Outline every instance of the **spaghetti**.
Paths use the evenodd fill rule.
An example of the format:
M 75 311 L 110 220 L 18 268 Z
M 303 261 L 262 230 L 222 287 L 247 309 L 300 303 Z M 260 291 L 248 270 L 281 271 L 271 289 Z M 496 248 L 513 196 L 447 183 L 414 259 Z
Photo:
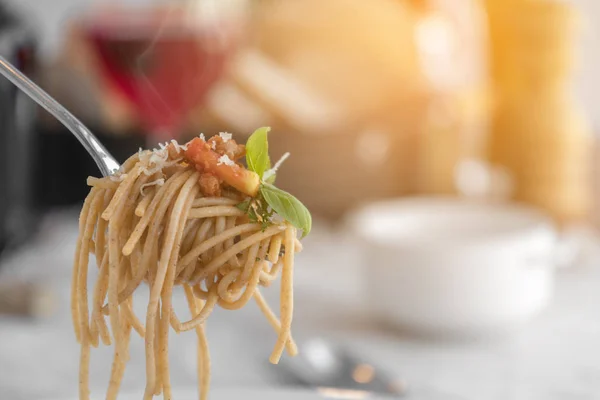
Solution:
M 292 357 L 298 351 L 291 335 L 293 304 L 293 279 L 294 253 L 301 248 L 296 236 L 297 228 L 302 228 L 306 234 L 310 228 L 310 213 L 304 221 L 286 217 L 291 211 L 300 216 L 306 209 L 286 209 L 283 205 L 292 203 L 278 203 L 274 186 L 262 181 L 262 176 L 270 167 L 270 161 L 257 168 L 256 143 L 266 142 L 266 130 L 256 131 L 245 149 L 223 134 L 209 139 L 197 138 L 183 147 L 174 142 L 152 151 L 141 151 L 127 160 L 115 176 L 87 179 L 91 189 L 84 203 L 79 220 L 79 233 L 72 278 L 72 315 L 76 337 L 81 346 L 79 388 L 79 399 L 89 399 L 89 375 L 90 349 L 101 344 L 114 346 L 114 355 L 106 399 L 116 399 L 129 355 L 129 342 L 133 331 L 145 340 L 146 372 L 145 400 L 161 394 L 164 399 L 172 399 L 168 355 L 168 338 L 170 329 L 180 332 L 195 330 L 198 342 L 198 381 L 201 400 L 207 399 L 210 376 L 210 360 L 204 326 L 215 307 L 233 310 L 242 308 L 253 298 L 278 336 L 270 361 L 277 364 L 285 348 Z M 280 320 L 261 295 L 259 287 L 271 285 L 281 271 Z M 150 294 L 144 324 L 133 312 L 132 303 L 135 290 L 144 283 L 150 287 Z M 171 303 L 172 294 L 180 286 L 184 291 L 192 318 L 186 322 L 180 320 Z M 92 291 L 90 306 L 87 284 L 90 254 L 94 257 L 98 266 L 98 276 Z M 246 154 L 248 170 L 236 160 Z

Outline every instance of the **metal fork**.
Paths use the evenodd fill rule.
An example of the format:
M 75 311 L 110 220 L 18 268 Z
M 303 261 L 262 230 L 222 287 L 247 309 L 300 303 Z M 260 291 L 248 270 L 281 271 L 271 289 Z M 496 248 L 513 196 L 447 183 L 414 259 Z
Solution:
M 0 56 L 0 73 L 37 103 L 61 122 L 79 141 L 94 160 L 101 172 L 103 176 L 108 176 L 119 170 L 120 165 L 112 155 L 107 150 L 92 132 L 78 119 L 63 106 L 27 77 L 5 58 Z

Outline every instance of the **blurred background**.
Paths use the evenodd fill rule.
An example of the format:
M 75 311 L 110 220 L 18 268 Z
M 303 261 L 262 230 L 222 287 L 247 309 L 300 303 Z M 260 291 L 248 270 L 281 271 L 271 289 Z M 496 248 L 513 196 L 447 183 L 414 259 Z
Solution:
M 282 173 L 281 184 L 304 200 L 316 214 L 335 219 L 361 201 L 417 194 L 497 193 L 544 208 L 560 220 L 571 221 L 592 216 L 592 151 L 600 109 L 594 96 L 599 85 L 595 71 L 600 62 L 596 49 L 598 36 L 591 16 L 600 12 L 593 1 L 386 1 L 364 2 L 335 0 L 323 4 L 306 1 L 231 0 L 205 6 L 202 1 L 182 1 L 178 11 L 170 4 L 147 9 L 157 1 L 111 1 L 62 0 L 47 6 L 31 1 L 6 2 L 7 12 L 19 12 L 19 26 L 27 31 L 27 44 L 17 50 L 31 58 L 22 61 L 37 81 L 94 130 L 120 158 L 167 138 L 184 141 L 202 132 L 233 131 L 241 140 L 258 125 L 272 125 L 274 157 L 291 148 L 295 156 Z M 30 171 L 39 192 L 33 196 L 42 208 L 79 203 L 87 191 L 84 177 L 95 172 L 94 166 L 64 128 L 43 112 L 29 110 L 29 127 L 37 171 Z M 464 181 L 473 160 L 504 169 L 507 175 L 501 190 Z M 354 163 L 353 175 L 347 173 L 349 163 Z M 319 180 L 310 179 L 318 170 Z M 75 159 L 79 168 L 70 167 Z
M 298 298 L 311 298 L 299 312 L 312 334 L 329 334 L 325 318 L 315 318 L 314 294 L 332 289 L 317 283 L 320 269 L 357 264 L 344 272 L 349 282 L 338 284 L 331 302 L 337 304 L 368 290 L 360 258 L 368 253 L 369 238 L 351 238 L 346 224 L 368 204 L 385 200 L 414 199 L 490 206 L 474 218 L 469 208 L 434 208 L 431 214 L 457 213 L 456 221 L 443 221 L 448 236 L 460 236 L 468 246 L 473 243 L 457 229 L 471 218 L 483 234 L 497 225 L 483 221 L 499 207 L 522 207 L 544 216 L 544 227 L 559 238 L 552 250 L 569 242 L 569 269 L 557 284 L 558 305 L 511 343 L 469 346 L 428 342 L 423 334 L 405 337 L 395 330 L 366 334 L 370 319 L 356 321 L 344 314 L 335 337 L 353 336 L 369 354 L 396 354 L 396 358 L 381 361 L 414 383 L 468 398 L 546 399 L 547 391 L 536 391 L 541 380 L 555 378 L 558 393 L 566 393 L 577 385 L 584 395 L 600 388 L 600 370 L 579 346 L 571 361 L 573 370 L 585 367 L 594 378 L 584 383 L 559 377 L 540 354 L 563 345 L 563 340 L 600 344 L 600 325 L 584 325 L 593 315 L 594 287 L 584 285 L 599 274 L 595 267 L 600 258 L 582 253 L 583 244 L 595 243 L 595 231 L 600 221 L 600 100 L 600 26 L 600 3 L 594 0 L 183 0 L 179 1 L 1 0 L 0 5 L 0 54 L 8 58 L 91 128 L 120 162 L 139 149 L 172 139 L 184 142 L 201 133 L 231 132 L 240 143 L 258 126 L 271 125 L 271 157 L 276 159 L 289 150 L 292 155 L 278 175 L 278 184 L 306 203 L 318 224 L 315 232 L 307 241 L 298 274 L 305 279 Z M 87 193 L 86 176 L 99 174 L 95 164 L 71 134 L 4 79 L 0 81 L 0 276 L 7 294 L 0 294 L 4 314 L 47 316 L 36 332 L 68 342 L 66 285 L 59 277 L 67 276 L 75 239 L 77 210 Z M 11 363 L 18 366 L 0 381 L 0 397 L 13 399 L 75 392 L 77 356 L 50 380 L 30 364 L 18 365 L 13 340 L 29 322 L 0 316 L 0 371 Z M 389 258 L 394 266 L 417 246 L 400 238 L 390 247 L 399 253 Z M 558 340 L 546 332 L 565 323 L 573 328 Z M 25 385 L 24 373 L 34 368 L 39 385 Z M 479 372 L 470 362 L 493 359 L 487 372 Z M 226 361 L 216 361 L 216 382 L 231 383 L 217 368 Z M 572 339 L 576 332 L 595 333 L 596 338 Z M 541 311 L 553 296 L 548 293 L 534 310 Z M 467 383 L 474 372 L 483 374 L 479 384 Z M 38 340 L 30 337 L 22 342 L 22 352 Z M 539 361 L 519 368 L 527 354 Z M 65 380 L 66 390 L 55 389 L 52 382 Z M 517 218 L 513 233 L 529 223 Z M 414 223 L 427 229 L 431 220 L 419 219 Z M 495 256 L 479 254 L 481 265 Z M 369 347 L 375 337 L 385 346 Z M 242 374 L 243 385 L 256 378 Z M 404 315 L 403 326 L 415 323 Z M 441 372 L 429 374 L 434 363 Z M 397 207 L 412 210 L 400 200 Z M 492 271 L 490 280 L 502 278 Z

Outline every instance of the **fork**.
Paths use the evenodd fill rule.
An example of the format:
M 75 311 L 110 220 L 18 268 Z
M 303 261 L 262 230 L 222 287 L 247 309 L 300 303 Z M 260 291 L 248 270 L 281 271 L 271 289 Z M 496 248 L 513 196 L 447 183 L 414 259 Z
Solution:
M 27 77 L 5 58 L 0 55 L 0 73 L 5 76 L 8 80 L 56 118 L 75 136 L 94 160 L 103 176 L 109 176 L 119 170 L 120 165 L 102 144 L 98 139 L 85 125 L 63 106 L 36 84 Z

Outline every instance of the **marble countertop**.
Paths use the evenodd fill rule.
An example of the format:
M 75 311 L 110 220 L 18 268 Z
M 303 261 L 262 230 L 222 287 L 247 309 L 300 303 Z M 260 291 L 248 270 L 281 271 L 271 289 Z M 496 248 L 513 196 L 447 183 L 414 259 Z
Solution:
M 435 341 L 403 335 L 379 326 L 370 320 L 364 303 L 356 248 L 343 241 L 336 240 L 324 230 L 317 229 L 307 240 L 304 253 L 299 254 L 296 271 L 296 309 L 294 328 L 296 338 L 323 336 L 341 341 L 404 379 L 411 389 L 409 399 L 420 400 L 449 399 L 480 400 L 531 400 L 598 399 L 600 388 L 600 263 L 600 257 L 586 257 L 587 261 L 559 273 L 555 296 L 551 306 L 534 320 L 511 335 L 480 341 Z M 46 217 L 37 240 L 3 261 L 1 277 L 15 276 L 47 282 L 57 294 L 57 311 L 48 318 L 36 320 L 0 316 L 0 399 L 31 400 L 54 398 L 75 399 L 77 391 L 78 351 L 72 332 L 69 309 L 70 273 L 76 233 L 75 213 L 65 212 Z M 286 384 L 276 366 L 269 365 L 267 359 L 276 337 L 253 304 L 240 311 L 232 312 L 218 310 L 207 323 L 213 367 L 213 387 L 237 386 L 250 387 L 278 386 Z M 173 387 L 195 386 L 195 341 L 192 332 L 170 338 Z M 110 348 L 99 348 L 92 351 L 91 374 L 92 393 L 103 398 L 112 353 Z M 134 338 L 130 360 L 123 385 L 124 390 L 140 391 L 144 383 L 144 358 L 141 338 Z M 276 304 L 277 291 L 273 288 L 265 295 Z M 185 304 L 180 292 L 173 301 L 176 306 Z M 144 313 L 144 303 L 134 305 L 140 316 Z M 328 276 L 335 281 L 318 280 L 316 276 Z

